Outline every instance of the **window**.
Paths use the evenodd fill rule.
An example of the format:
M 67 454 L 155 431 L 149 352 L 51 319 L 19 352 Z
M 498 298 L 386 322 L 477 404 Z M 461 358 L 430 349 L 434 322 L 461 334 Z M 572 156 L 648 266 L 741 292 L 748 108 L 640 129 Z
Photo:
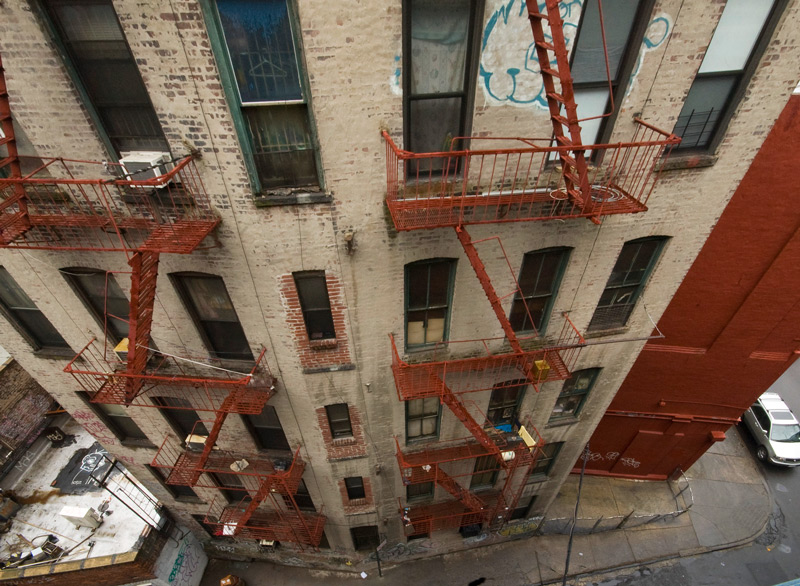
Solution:
M 207 436 L 209 433 L 206 427 L 189 401 L 183 398 L 179 397 L 157 396 L 152 399 L 153 403 L 157 406 L 162 408 L 161 412 L 182 440 L 190 434 L 203 435 Z
M 353 436 L 348 407 L 346 403 L 330 405 L 325 407 L 332 437 L 334 439 Z
M 600 371 L 599 367 L 574 372 L 571 378 L 565 381 L 550 418 L 551 423 L 558 420 L 576 418 L 593 386 Z
M 113 7 L 111 0 L 43 0 L 44 4 L 55 34 L 67 56 L 68 66 L 72 68 L 90 104 L 86 104 L 92 114 L 96 114 L 101 127 L 117 154 L 127 151 L 168 151 L 168 145 L 133 56 L 127 44 Z
M 324 271 L 306 271 L 293 274 L 307 332 L 310 340 L 330 339 L 336 337 Z
M 625 326 L 653 268 L 663 248 L 666 238 L 658 237 L 633 240 L 625 243 L 616 262 L 588 327 L 588 331 L 596 331 Z
M 481 488 L 489 488 L 493 486 L 497 478 L 499 467 L 498 463 L 493 455 L 487 455 L 476 458 L 470 485 L 470 489 Z
M 301 68 L 301 49 L 292 2 L 288 0 L 203 0 L 202 4 L 209 24 L 209 32 L 219 57 L 218 62 L 229 102 L 238 106 L 233 114 L 244 156 L 255 190 L 283 187 L 319 186 L 318 163 L 305 78 Z
M 316 510 L 314 504 L 307 487 L 303 479 L 301 479 L 297 491 L 293 496 L 294 502 L 296 503 L 299 510 L 309 512 L 315 512 Z M 291 499 L 288 495 L 283 495 L 284 500 L 288 506 L 292 506 Z
M 167 484 L 165 474 L 161 469 L 145 464 L 145 466 L 151 473 L 165 490 L 176 500 L 182 501 L 202 502 L 194 491 L 189 486 Z
M 429 499 L 434 496 L 434 489 L 435 487 L 434 482 L 429 482 L 406 485 L 407 498 L 406 496 L 407 502 L 411 502 Z
M 519 407 L 522 400 L 527 383 L 525 380 L 514 380 L 495 385 L 492 391 L 487 412 L 487 416 L 488 422 L 494 426 L 506 425 L 513 424 L 518 417 Z
M 683 138 L 677 149 L 712 149 L 719 143 L 722 131 L 732 116 L 736 106 L 743 96 L 746 85 L 754 70 L 780 14 L 787 2 L 779 0 L 728 0 L 694 81 L 687 96 L 673 132 Z
M 95 414 L 123 444 L 141 445 L 151 447 L 153 446 L 146 435 L 138 426 L 130 416 L 126 408 L 120 405 L 111 404 L 91 403 L 88 393 L 81 391 L 76 393 Z
M 380 543 L 380 536 L 377 526 L 363 526 L 359 527 L 354 527 L 350 528 L 355 551 L 373 551 Z
M 253 355 L 237 314 L 234 308 L 222 278 L 212 275 L 197 273 L 180 273 L 170 275 L 189 313 L 192 317 L 212 355 L 218 359 L 254 361 Z
M 579 117 L 583 119 L 602 115 L 610 111 L 609 94 L 609 78 L 607 74 L 598 0 L 588 0 L 584 4 L 578 34 L 571 57 L 571 68 Z M 632 69 L 637 59 L 642 40 L 655 0 L 602 0 L 602 9 L 610 77 L 616 113 L 620 110 Z M 583 144 L 606 142 L 613 126 L 613 116 L 581 122 Z
M 75 267 L 62 269 L 61 272 L 93 315 L 104 327 L 105 333 L 118 342 L 128 336 L 130 307 L 128 300 L 112 274 L 96 269 Z
M 425 346 L 446 340 L 449 327 L 449 318 L 455 270 L 455 259 L 432 259 L 408 264 L 405 268 L 405 283 L 406 347 Z
M 403 54 L 404 140 L 407 150 L 415 152 L 436 152 L 450 150 L 452 139 L 468 135 L 477 65 L 477 39 L 482 25 L 483 0 L 403 0 Z M 425 167 L 418 172 L 444 171 Z M 409 171 L 416 172 L 415 168 L 409 165 Z
M 521 519 L 528 517 L 533 506 L 536 497 L 535 495 L 521 498 L 518 502 L 511 515 L 510 520 L 514 520 Z
M 245 420 L 260 449 L 292 451 L 281 425 L 275 408 L 266 404 L 259 415 L 244 415 Z
M 53 326 L 11 276 L 4 267 L 0 267 L 0 310 L 9 321 L 32 346 L 36 350 L 48 349 L 70 351 L 69 346 Z
M 426 438 L 434 438 L 438 436 L 441 407 L 439 399 L 435 397 L 415 399 L 406 402 L 406 434 L 407 440 L 412 440 Z
M 251 498 L 246 490 L 240 477 L 236 474 L 219 472 L 210 473 L 210 474 L 220 491 L 229 503 L 245 507 L 247 506 Z
M 555 248 L 526 253 L 524 257 L 518 280 L 519 287 L 522 294 L 518 291 L 514 298 L 509 320 L 514 331 L 535 331 L 542 333 L 546 327 L 559 285 L 567 264 L 571 250 L 567 248 Z
M 547 477 L 552 469 L 558 454 L 564 442 L 556 442 L 543 445 L 540 450 L 534 466 L 529 477 L 529 480 L 539 481 Z
M 221 529 L 219 535 L 217 529 L 215 525 L 208 523 L 204 515 L 196 514 L 192 514 L 191 516 L 210 537 L 219 538 L 221 535 Z M 229 540 L 233 540 L 232 536 Z
M 363 481 L 363 477 L 346 477 L 344 481 L 347 494 L 349 500 L 366 499 L 366 494 Z

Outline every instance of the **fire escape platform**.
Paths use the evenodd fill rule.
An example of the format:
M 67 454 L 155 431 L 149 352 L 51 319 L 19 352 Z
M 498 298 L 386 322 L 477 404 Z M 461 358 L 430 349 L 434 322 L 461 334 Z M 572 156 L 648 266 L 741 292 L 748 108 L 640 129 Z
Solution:
M 152 367 L 140 375 L 125 372 L 126 363 L 111 359 L 117 357 L 111 352 L 106 353 L 93 340 L 77 354 L 64 370 L 72 375 L 94 403 L 159 407 L 151 401 L 150 394 L 163 393 L 165 387 L 178 394 L 193 398 L 192 410 L 246 414 L 259 414 L 270 397 L 274 394 L 276 380 L 272 375 L 266 360 L 266 351 L 262 350 L 249 373 L 235 373 L 227 372 L 225 377 L 209 377 L 208 372 L 218 373 L 218 370 L 203 370 L 199 359 L 188 362 L 164 355 L 151 357 L 148 366 Z M 137 381 L 139 392 L 132 400 L 125 395 L 129 381 Z
M 496 511 L 505 509 L 505 501 L 501 492 L 492 490 L 487 490 L 476 493 L 487 506 L 483 511 L 471 511 L 461 502 L 457 500 L 449 500 L 445 502 L 414 506 L 410 505 L 404 508 L 404 516 L 405 536 L 411 536 L 429 534 L 434 531 L 459 529 L 464 526 L 475 524 L 491 523 L 492 517 Z
M 210 512 L 206 517 L 205 522 L 218 528 L 218 534 L 222 536 L 234 536 L 234 530 L 238 530 L 236 537 L 248 539 L 277 541 L 317 547 L 322 539 L 326 518 L 324 514 L 298 511 L 257 510 L 244 525 L 238 525 L 239 520 L 243 516 L 243 511 L 235 507 L 226 507 L 217 515 Z
M 387 156 L 387 203 L 396 229 L 402 231 L 479 224 L 578 218 L 599 218 L 606 215 L 636 213 L 646 211 L 648 199 L 654 189 L 663 156 L 680 140 L 675 136 L 638 120 L 631 142 L 582 146 L 551 146 L 551 139 L 497 138 L 476 137 L 455 139 L 452 144 L 471 146 L 446 152 L 415 153 L 399 149 L 387 132 L 383 131 Z M 570 159 L 577 147 L 590 160 L 587 177 L 588 194 L 576 195 L 576 190 L 567 184 L 558 159 Z
M 391 337 L 393 355 L 392 368 L 399 398 L 403 401 L 429 397 L 441 397 L 446 391 L 442 381 L 456 394 L 492 390 L 498 379 L 485 376 L 484 372 L 502 373 L 506 378 L 527 379 L 526 368 L 538 361 L 545 361 L 550 370 L 535 381 L 538 383 L 569 379 L 572 366 L 585 342 L 576 329 L 572 338 L 559 340 L 559 346 L 526 350 L 519 352 L 508 351 L 492 352 L 488 349 L 494 340 L 483 340 L 464 342 L 443 342 L 426 355 L 441 359 L 417 363 L 408 363 L 401 358 L 395 340 Z M 452 354 L 472 354 L 465 358 L 446 358 Z M 543 341 L 531 341 L 540 347 Z
M 121 165 L 117 164 L 61 159 L 48 159 L 34 172 L 23 177 L 0 178 L 0 246 L 10 248 L 60 250 L 147 251 L 151 252 L 189 254 L 219 225 L 220 219 L 214 212 L 193 159 L 186 157 L 175 162 L 170 170 L 148 180 L 134 180 L 127 178 Z

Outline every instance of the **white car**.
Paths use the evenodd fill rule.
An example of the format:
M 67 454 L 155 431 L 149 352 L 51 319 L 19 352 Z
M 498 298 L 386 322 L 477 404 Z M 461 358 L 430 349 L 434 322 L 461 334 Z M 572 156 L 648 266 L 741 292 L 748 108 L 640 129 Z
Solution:
M 777 393 L 771 392 L 765 392 L 741 417 L 757 443 L 756 454 L 759 460 L 783 466 L 800 466 L 800 424 L 790 409 Z

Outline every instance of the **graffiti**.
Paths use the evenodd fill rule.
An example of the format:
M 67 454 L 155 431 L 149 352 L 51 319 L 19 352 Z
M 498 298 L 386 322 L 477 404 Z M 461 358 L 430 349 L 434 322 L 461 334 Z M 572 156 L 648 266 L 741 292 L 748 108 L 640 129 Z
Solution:
M 189 584 L 193 581 L 192 579 L 198 569 L 199 563 L 199 559 L 193 547 L 189 545 L 184 541 L 181 545 L 169 576 L 168 582 L 177 586 L 181 586 Z
M 620 463 L 625 466 L 634 467 L 632 468 L 637 468 L 640 466 L 640 462 L 630 457 L 625 457 L 620 459 Z
M 33 463 L 34 459 L 31 454 L 26 452 L 19 460 L 15 465 L 14 468 L 20 472 L 23 472 Z
M 406 543 L 399 543 L 389 548 L 381 549 L 380 556 L 381 561 L 386 561 L 398 558 L 419 555 L 423 555 L 431 552 L 436 547 L 432 541 L 427 539 L 423 540 L 416 540 Z M 372 552 L 363 562 L 372 562 L 376 561 L 376 553 Z
M 399 96 L 402 95 L 401 74 L 401 59 L 400 55 L 394 55 L 394 69 L 389 82 L 392 93 Z
M 498 533 L 501 535 L 506 537 L 517 536 L 533 532 L 538 529 L 542 521 L 543 517 L 535 517 L 524 521 L 503 527 Z
M 672 26 L 672 21 L 668 14 L 662 13 L 651 20 L 645 33 L 637 61 L 636 65 L 631 75 L 632 82 L 627 89 L 626 96 L 630 94 L 634 86 L 644 60 L 646 54 L 652 50 L 660 47 L 669 36 Z
M 621 453 L 617 452 L 609 451 L 604 455 L 597 452 L 593 452 L 589 451 L 588 454 L 584 453 L 581 454 L 580 459 L 585 459 L 592 462 L 608 460 L 609 461 L 614 461 L 618 459 Z
M 134 458 L 130 456 L 120 455 L 121 456 L 117 456 L 117 459 L 129 465 L 133 465 L 136 463 L 135 462 Z
M 281 563 L 292 566 L 306 566 L 302 559 L 295 557 L 288 557 L 290 558 L 280 559 Z
M 213 542 L 214 547 L 219 550 L 228 553 L 233 553 L 235 552 L 235 548 L 233 546 L 224 544 L 214 543 Z
M 73 418 L 78 421 L 86 431 L 96 439 L 105 445 L 114 445 L 117 443 L 115 438 L 106 427 L 89 412 L 79 410 L 72 413 Z
M 494 536 L 487 532 L 483 532 L 478 535 L 464 539 L 463 542 L 469 544 L 473 544 L 483 542 L 487 540 L 494 541 Z
M 525 107 L 531 105 L 547 110 L 548 105 L 540 72 L 540 66 L 532 38 L 525 0 L 495 0 L 499 5 L 487 22 L 482 39 L 480 68 L 479 75 L 487 101 Z M 560 4 L 561 16 L 564 22 L 564 34 L 568 51 L 574 39 L 583 0 L 563 0 Z M 524 47 L 519 44 L 520 38 L 531 38 L 530 44 Z M 544 2 L 539 0 L 539 9 L 545 11 Z

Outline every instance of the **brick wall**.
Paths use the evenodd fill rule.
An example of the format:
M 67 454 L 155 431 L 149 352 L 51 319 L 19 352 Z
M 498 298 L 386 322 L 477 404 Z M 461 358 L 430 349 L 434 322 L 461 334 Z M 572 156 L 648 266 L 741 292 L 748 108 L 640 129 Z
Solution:
M 329 272 L 325 274 L 335 332 L 335 339 L 313 340 L 309 339 L 294 279 L 291 274 L 280 277 L 280 290 L 285 302 L 287 322 L 290 328 L 301 366 L 304 370 L 315 371 L 341 368 L 351 366 L 351 361 L 346 328 L 344 295 L 343 286 L 340 280 Z
M 365 494 L 364 498 L 352 499 L 349 498 L 344 478 L 339 479 L 338 483 L 344 509 L 346 514 L 355 514 L 369 512 L 374 510 L 374 503 L 371 482 L 368 477 L 361 477 Z
M 328 419 L 326 409 L 323 407 L 316 410 L 319 425 L 327 452 L 328 460 L 338 460 L 362 457 L 367 455 L 366 445 L 364 439 L 363 430 L 359 413 L 352 405 L 348 405 L 348 407 L 352 429 L 352 437 L 333 438 Z

